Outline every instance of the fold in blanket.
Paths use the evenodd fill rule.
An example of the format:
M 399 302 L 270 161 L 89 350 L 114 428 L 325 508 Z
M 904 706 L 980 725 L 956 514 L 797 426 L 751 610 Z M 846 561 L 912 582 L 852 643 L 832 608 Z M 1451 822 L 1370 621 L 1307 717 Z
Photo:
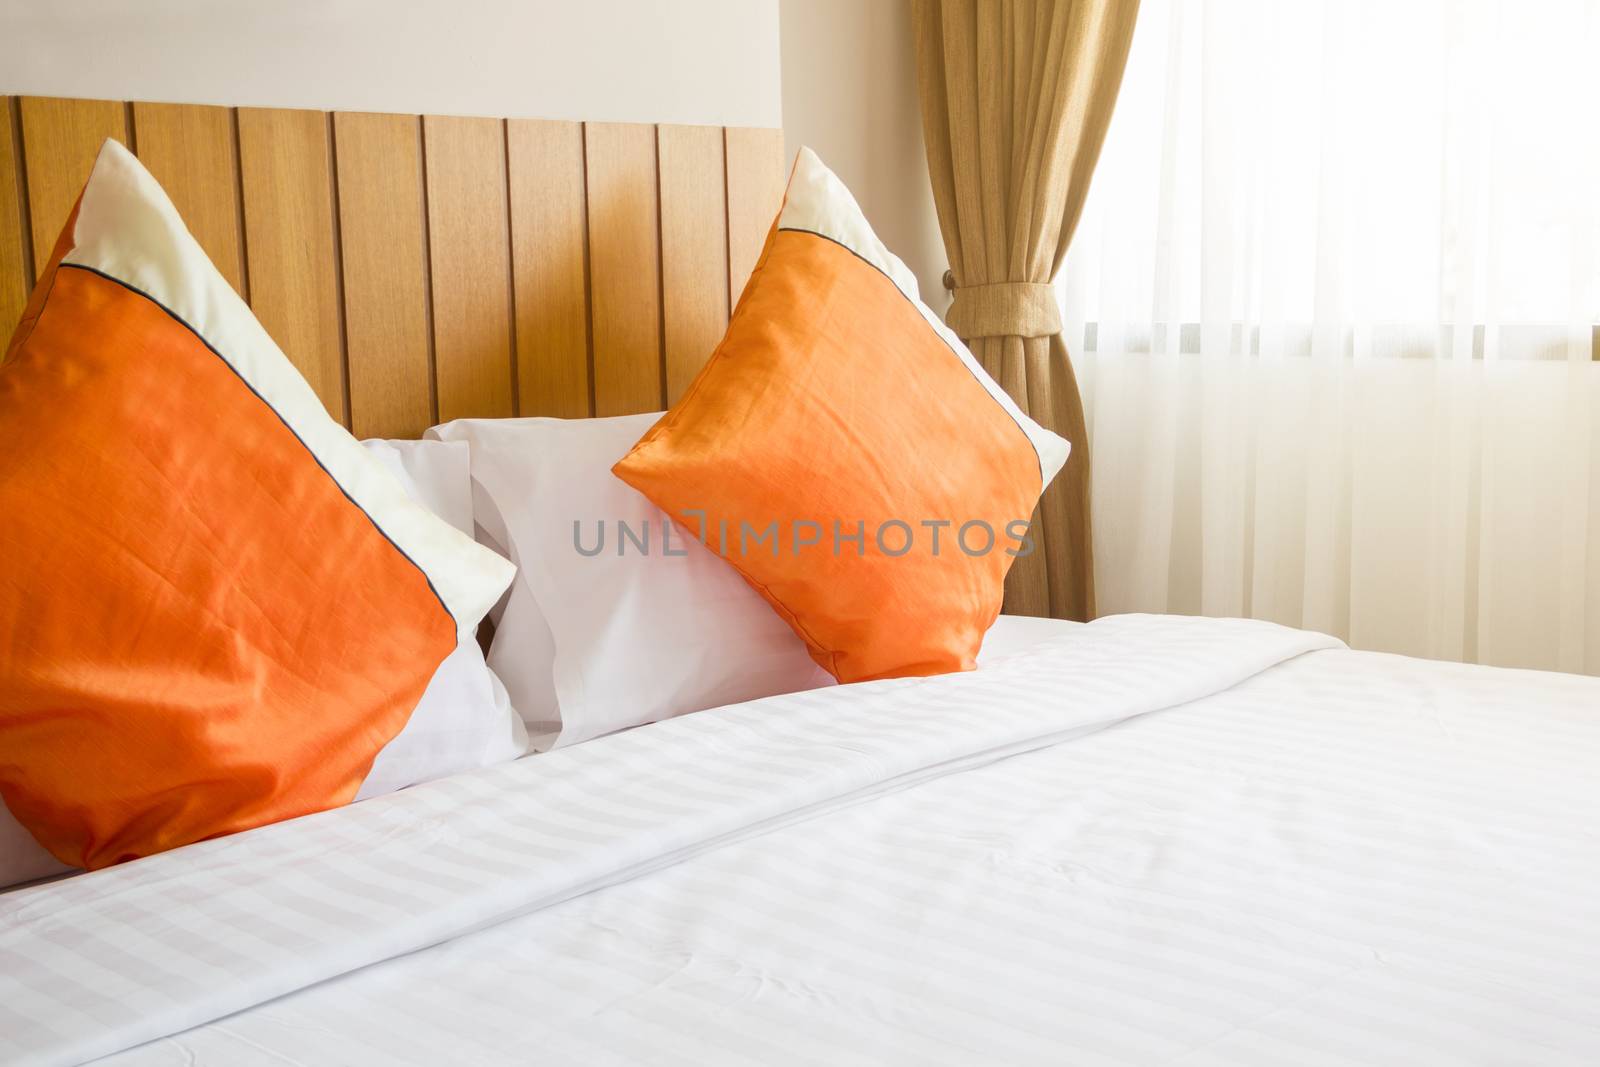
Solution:
M 1256 622 L 1129 616 L 1104 619 L 978 672 L 827 688 L 708 711 L 79 877 L 0 897 L 0 1061 L 66 1064 L 100 1056 L 204 1023 L 354 969 L 435 944 L 873 795 L 1083 735 L 1138 715 L 1210 696 L 1304 652 L 1340 646 L 1336 640 Z

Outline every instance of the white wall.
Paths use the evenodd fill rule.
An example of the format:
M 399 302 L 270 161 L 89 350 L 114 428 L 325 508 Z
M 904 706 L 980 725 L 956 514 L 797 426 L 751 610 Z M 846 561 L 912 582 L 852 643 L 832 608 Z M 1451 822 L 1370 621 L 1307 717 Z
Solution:
M 851 187 L 883 241 L 913 268 L 929 304 L 942 311 L 947 303 L 940 281 L 946 262 L 929 191 L 916 90 L 908 0 L 141 0 L 0 0 L 0 93 L 330 109 L 786 127 L 790 152 L 808 143 Z
M 851 188 L 879 237 L 915 271 L 926 303 L 942 312 L 949 302 L 940 282 L 947 263 L 932 202 L 917 94 L 909 0 L 781 0 L 782 91 L 786 138 L 790 153 L 808 144 Z
M 0 93 L 355 110 L 776 127 L 782 124 L 777 0 L 267 0 L 0 0 Z

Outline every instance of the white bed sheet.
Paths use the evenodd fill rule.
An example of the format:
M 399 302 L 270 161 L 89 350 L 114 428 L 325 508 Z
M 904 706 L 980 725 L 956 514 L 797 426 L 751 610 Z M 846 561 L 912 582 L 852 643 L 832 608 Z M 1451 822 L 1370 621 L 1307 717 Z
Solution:
M 983 667 L 1002 662 L 1005 658 L 1044 642 L 1061 636 L 1084 624 L 1060 619 L 1001 614 L 985 635 L 977 660 L 978 667 Z
M 129 1009 L 160 1010 L 203 979 L 238 991 L 241 961 L 256 960 L 271 979 L 243 992 L 266 999 L 274 981 L 316 981 L 317 951 L 295 976 L 270 942 L 394 929 L 434 936 L 435 885 L 472 870 L 503 885 L 531 876 L 518 859 L 560 867 L 547 906 L 413 952 L 398 934 L 372 951 L 400 955 L 116 1056 L 117 1064 L 521 1063 L 778 1063 L 1371 1064 L 1600 1062 L 1600 779 L 1600 680 L 1439 664 L 1350 651 L 1275 628 L 1195 620 L 1119 619 L 1084 626 L 958 681 L 875 684 L 855 697 L 783 698 L 692 717 L 570 750 L 590 757 L 481 772 L 358 807 L 200 849 L 35 891 L 31 910 L 0 902 L 0 1005 L 41 1010 L 51 1027 L 129 1026 Z M 529 793 L 591 805 L 631 774 L 639 784 L 604 812 L 562 812 L 562 831 L 491 842 L 488 828 L 526 816 Z M 752 759 L 751 788 L 786 798 L 758 821 L 727 760 Z M 34 1031 L 18 1052 L 44 1061 L 88 1046 Z M 480 891 L 462 886 L 461 930 L 486 923 Z M 716 799 L 744 812 L 709 838 Z M 163 913 L 162 890 L 203 912 Z M 135 962 L 146 969 L 142 987 L 119 988 Z M 778 814 L 803 796 L 813 800 L 804 818 Z M 77 886 L 53 911 L 47 894 Z M 611 822 L 608 842 L 582 840 Z M 666 767 L 637 777 L 646 756 Z

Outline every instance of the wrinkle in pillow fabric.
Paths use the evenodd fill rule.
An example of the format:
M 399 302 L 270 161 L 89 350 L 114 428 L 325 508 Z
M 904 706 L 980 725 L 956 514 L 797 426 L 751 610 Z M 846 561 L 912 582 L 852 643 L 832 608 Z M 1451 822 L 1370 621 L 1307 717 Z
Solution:
M 1069 443 L 1027 418 L 918 295 L 912 274 L 878 241 L 848 190 L 808 149 L 800 150 L 784 202 L 722 341 L 684 395 L 614 468 L 616 474 L 713 546 L 805 641 L 814 660 L 843 682 L 971 669 L 985 633 L 1000 612 L 1004 578 L 1015 555 L 1032 548 L 1026 529 L 1039 495 L 1065 462 Z
M 519 569 L 498 622 L 488 661 L 523 714 L 535 748 L 554 748 L 680 714 L 833 683 L 787 626 L 720 559 L 688 538 L 645 498 L 610 474 L 610 468 L 660 414 L 577 420 L 534 418 L 456 421 L 430 430 L 428 436 L 470 444 L 475 514 L 481 540 L 504 549 Z
M 19 822 L 62 863 L 94 868 L 346 803 L 355 796 L 379 751 L 401 731 L 439 665 L 475 628 L 510 580 L 511 565 L 408 498 L 402 486 L 324 411 L 314 393 L 206 258 L 153 178 L 124 147 L 107 141 L 26 309 L 0 370 L 0 420 L 9 430 L 0 458 L 0 628 L 0 795 Z
M 399 734 L 381 749 L 354 799 L 361 800 L 448 775 L 515 759 L 527 752 L 527 735 L 521 718 L 512 707 L 504 686 L 488 667 L 475 637 L 459 642 L 434 673 L 422 697 Z M 473 528 L 468 446 L 456 442 L 371 440 L 362 444 L 406 490 L 409 497 L 470 536 Z M 50 855 L 0 803 L 0 888 L 73 870 Z

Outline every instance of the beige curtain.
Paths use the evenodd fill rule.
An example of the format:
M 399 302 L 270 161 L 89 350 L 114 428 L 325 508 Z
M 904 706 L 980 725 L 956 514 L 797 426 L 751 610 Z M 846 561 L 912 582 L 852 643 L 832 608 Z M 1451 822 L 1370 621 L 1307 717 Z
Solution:
M 1081 398 L 1064 343 L 1052 281 L 1067 250 L 1114 105 L 1131 40 L 1139 0 L 913 0 L 921 104 L 933 193 L 951 269 L 946 279 L 955 294 L 946 321 L 1028 415 L 1072 442 L 1070 461 L 1041 500 L 1033 531 L 1040 550 L 1016 561 L 1008 578 L 1005 611 L 1086 620 L 1094 615 L 1088 452 Z

